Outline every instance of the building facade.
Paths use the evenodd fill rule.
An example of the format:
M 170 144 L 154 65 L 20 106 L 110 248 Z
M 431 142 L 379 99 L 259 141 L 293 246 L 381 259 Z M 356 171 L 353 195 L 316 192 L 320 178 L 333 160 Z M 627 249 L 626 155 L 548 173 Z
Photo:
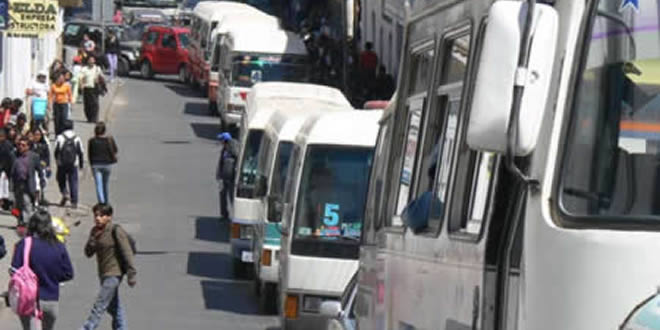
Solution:
M 363 50 L 366 42 L 372 42 L 374 46 L 374 50 L 378 55 L 380 64 L 386 68 L 388 73 L 398 77 L 402 49 L 404 38 L 404 30 L 406 14 L 406 2 L 412 2 L 408 0 L 361 0 L 360 5 L 360 22 L 359 49 Z

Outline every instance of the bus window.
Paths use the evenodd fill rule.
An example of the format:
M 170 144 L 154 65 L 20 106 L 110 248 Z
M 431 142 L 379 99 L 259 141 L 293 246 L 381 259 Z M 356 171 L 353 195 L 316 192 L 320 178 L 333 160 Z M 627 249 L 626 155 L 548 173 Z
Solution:
M 374 163 L 371 169 L 364 220 L 363 243 L 370 244 L 375 244 L 376 240 L 375 233 L 382 227 L 384 220 L 382 209 L 382 204 L 386 197 L 384 194 L 384 183 L 386 179 L 386 174 L 389 152 L 388 146 L 389 142 L 387 138 L 389 133 L 389 118 L 388 121 L 382 124 L 379 133 L 374 158 Z
M 435 51 L 433 42 L 429 42 L 414 50 L 413 48 L 410 62 L 411 67 L 409 81 L 408 98 L 406 102 L 407 111 L 406 140 L 403 149 L 403 154 L 401 158 L 401 171 L 397 181 L 393 186 L 398 187 L 396 203 L 395 214 L 391 225 L 395 226 L 399 226 L 403 224 L 399 217 L 409 201 L 410 195 L 414 182 L 414 170 L 417 157 L 420 133 L 424 111 L 426 107 L 427 93 L 431 79 L 431 73 L 435 56 Z
M 402 217 L 408 226 L 416 233 L 430 233 L 439 234 L 448 201 L 448 194 L 458 136 L 458 125 L 462 99 L 463 80 L 466 76 L 466 68 L 470 42 L 469 30 L 463 28 L 458 36 L 455 32 L 452 37 L 445 40 L 442 49 L 443 56 L 440 85 L 437 91 L 437 106 L 426 115 L 424 127 L 422 133 L 422 142 L 419 161 L 416 166 L 416 179 L 415 190 L 411 201 L 406 207 Z
M 584 56 L 571 115 L 569 119 L 568 137 L 565 143 L 566 153 L 563 160 L 559 193 L 559 205 L 567 218 L 589 225 L 598 226 L 604 223 L 638 229 L 640 224 L 657 224 L 660 219 L 660 203 L 657 196 L 660 191 L 658 161 L 660 154 L 660 85 L 659 72 L 660 65 L 659 28 L 657 23 L 660 18 L 657 1 L 640 0 L 639 7 L 649 9 L 633 14 L 620 14 L 619 2 L 600 0 L 596 17 L 585 38 L 588 49 Z

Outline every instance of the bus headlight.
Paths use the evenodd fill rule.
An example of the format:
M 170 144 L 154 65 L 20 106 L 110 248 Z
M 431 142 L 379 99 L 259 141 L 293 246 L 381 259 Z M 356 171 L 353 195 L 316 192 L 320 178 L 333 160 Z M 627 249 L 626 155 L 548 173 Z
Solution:
M 306 296 L 304 297 L 303 306 L 303 310 L 307 312 L 311 312 L 318 313 L 320 310 L 321 305 L 323 301 L 323 297 L 313 296 Z

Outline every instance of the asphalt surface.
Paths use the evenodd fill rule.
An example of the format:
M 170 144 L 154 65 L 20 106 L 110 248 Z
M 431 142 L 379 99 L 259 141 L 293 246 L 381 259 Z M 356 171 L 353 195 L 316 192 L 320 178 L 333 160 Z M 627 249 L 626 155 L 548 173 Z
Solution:
M 277 316 L 260 315 L 251 281 L 233 279 L 229 251 L 229 232 L 227 223 L 219 221 L 218 192 L 214 176 L 219 146 L 215 139 L 219 129 L 218 119 L 206 113 L 207 101 L 172 78 L 159 78 L 152 81 L 129 79 L 119 88 L 109 108 L 110 132 L 116 139 L 119 149 L 119 162 L 113 169 L 110 185 L 111 202 L 115 208 L 115 222 L 121 223 L 137 242 L 138 284 L 134 289 L 122 284 L 120 295 L 125 308 L 130 329 L 229 329 L 280 329 Z M 98 290 L 98 282 L 95 259 L 85 259 L 82 249 L 93 221 L 87 207 L 96 202 L 93 181 L 87 167 L 81 185 L 81 206 L 78 211 L 51 206 L 53 213 L 64 214 L 69 224 L 81 219 L 81 225 L 73 228 L 67 245 L 75 268 L 75 279 L 62 287 L 59 316 L 56 329 L 78 329 L 87 316 Z M 18 320 L 8 309 L 0 307 L 0 330 L 20 329 Z M 15 240 L 11 227 L 16 221 L 5 215 L 0 215 L 0 234 L 11 242 Z M 75 124 L 85 141 L 90 135 L 92 126 L 85 123 Z M 59 194 L 51 188 L 55 185 L 53 178 L 48 196 L 53 201 L 59 200 Z M 4 272 L 11 256 L 6 256 L 0 263 L 0 274 Z M 100 329 L 111 329 L 110 318 L 107 314 Z M 80 111 L 74 112 L 74 117 L 81 118 Z

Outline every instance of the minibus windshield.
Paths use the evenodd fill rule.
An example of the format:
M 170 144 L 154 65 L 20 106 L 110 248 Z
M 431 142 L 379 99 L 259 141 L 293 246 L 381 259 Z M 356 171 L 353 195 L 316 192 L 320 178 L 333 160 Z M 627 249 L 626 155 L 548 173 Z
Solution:
M 174 0 L 122 0 L 122 5 L 126 7 L 144 7 L 165 8 L 173 8 L 177 7 L 180 1 Z
M 592 223 L 600 219 L 612 222 L 620 221 L 624 224 L 630 219 L 643 220 L 650 219 L 660 220 L 660 168 L 658 164 L 660 160 L 660 25 L 658 14 L 660 8 L 657 1 L 646 0 L 632 1 L 600 0 L 585 48 L 584 68 L 579 77 L 570 125 L 559 190 L 561 206 L 565 212 L 574 217 L 585 218 Z
M 263 130 L 257 129 L 250 129 L 245 143 L 246 143 L 240 165 L 239 178 L 237 190 L 237 197 L 244 198 L 253 198 L 254 191 L 257 174 L 259 157 L 258 157 L 262 139 L 264 133 Z
M 320 242 L 328 243 L 339 242 L 357 245 L 361 234 L 368 181 L 373 155 L 373 148 L 342 146 L 311 146 L 305 159 L 296 208 L 292 253 L 296 253 L 296 241 L 305 241 L 309 243 Z
M 278 196 L 282 197 L 284 193 L 284 190 L 289 163 L 293 148 L 293 142 L 280 142 L 275 161 L 273 172 L 270 194 L 272 196 Z
M 298 82 L 306 82 L 308 79 L 308 70 L 305 56 L 291 55 L 238 55 L 233 57 L 232 67 L 233 81 L 233 86 L 244 87 L 250 87 L 258 82 L 275 81 Z

